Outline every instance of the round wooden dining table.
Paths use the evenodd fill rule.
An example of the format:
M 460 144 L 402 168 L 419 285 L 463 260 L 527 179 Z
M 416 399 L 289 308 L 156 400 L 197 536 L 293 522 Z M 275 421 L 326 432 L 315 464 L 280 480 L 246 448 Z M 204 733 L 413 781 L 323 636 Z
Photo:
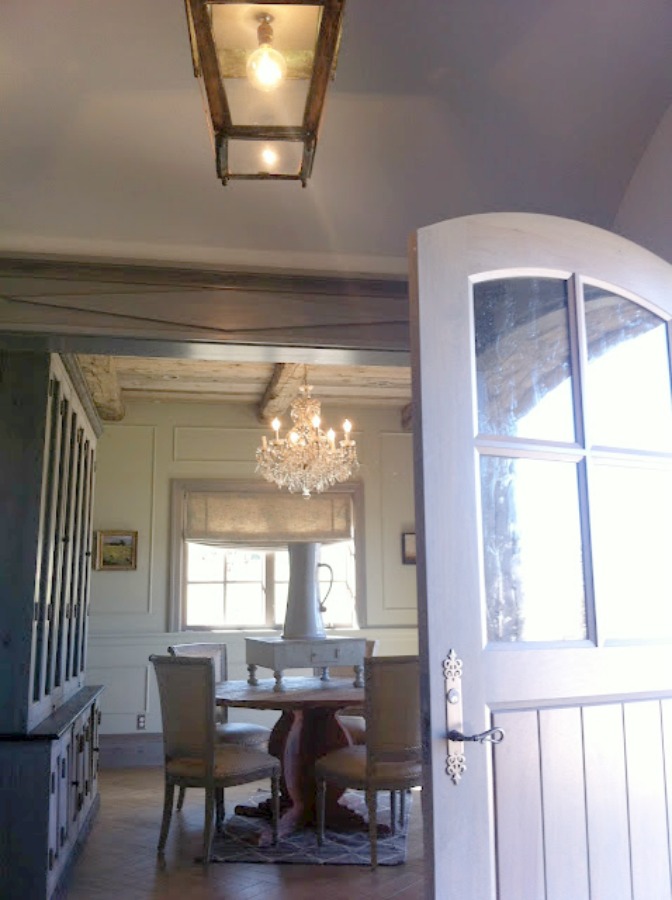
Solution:
M 363 706 L 365 690 L 354 686 L 352 680 L 341 678 L 324 681 L 317 677 L 284 677 L 282 692 L 274 691 L 275 679 L 263 679 L 253 687 L 246 681 L 229 681 L 216 684 L 216 701 L 218 705 L 266 710 L 279 710 L 281 715 L 272 730 L 268 746 L 269 752 L 280 760 L 282 768 L 280 834 L 285 835 L 299 827 L 315 823 L 315 785 L 314 764 L 318 758 L 333 750 L 351 745 L 351 738 L 336 716 L 337 711 L 346 707 Z M 337 802 L 344 791 L 330 784 L 327 789 L 325 817 L 329 825 L 361 827 L 362 818 Z M 269 804 L 258 807 L 237 808 L 235 812 L 250 815 L 270 816 Z

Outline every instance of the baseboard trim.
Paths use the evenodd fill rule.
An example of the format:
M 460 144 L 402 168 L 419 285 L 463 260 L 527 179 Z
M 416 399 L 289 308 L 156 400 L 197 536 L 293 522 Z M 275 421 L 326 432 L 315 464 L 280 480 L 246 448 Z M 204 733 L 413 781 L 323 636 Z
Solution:
M 102 769 L 124 768 L 146 766 L 163 766 L 164 759 L 162 734 L 148 733 L 150 734 L 116 734 L 100 735 L 100 765 Z

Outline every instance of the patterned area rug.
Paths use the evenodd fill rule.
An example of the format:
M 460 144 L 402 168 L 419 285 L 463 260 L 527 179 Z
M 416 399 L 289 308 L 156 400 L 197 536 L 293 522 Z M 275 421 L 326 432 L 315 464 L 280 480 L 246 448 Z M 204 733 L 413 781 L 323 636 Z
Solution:
M 326 829 L 324 845 L 318 848 L 315 829 L 307 827 L 279 840 L 277 846 L 257 847 L 253 842 L 260 828 L 260 820 L 238 815 L 234 815 L 226 821 L 224 833 L 214 837 L 212 862 L 231 863 L 275 863 L 329 865 L 370 865 L 370 849 L 367 829 L 340 831 Z M 398 824 L 396 834 L 378 834 L 378 864 L 387 866 L 402 865 L 406 859 L 408 818 L 411 804 L 411 793 L 406 794 L 405 820 L 401 829 Z M 366 805 L 363 792 L 347 790 L 340 802 L 366 818 Z M 390 819 L 389 794 L 380 792 L 378 796 L 378 824 L 389 827 Z M 250 801 L 256 804 L 268 796 L 265 792 L 260 792 Z

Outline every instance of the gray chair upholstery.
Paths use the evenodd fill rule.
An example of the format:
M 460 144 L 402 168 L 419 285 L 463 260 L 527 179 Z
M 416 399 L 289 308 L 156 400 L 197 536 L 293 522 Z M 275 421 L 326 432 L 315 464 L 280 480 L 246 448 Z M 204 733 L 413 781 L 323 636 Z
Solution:
M 205 789 L 205 818 L 203 840 L 203 863 L 207 866 L 210 858 L 215 808 L 217 827 L 224 821 L 224 788 L 267 778 L 272 780 L 273 842 L 277 841 L 280 765 L 277 759 L 264 751 L 240 745 L 215 743 L 215 677 L 213 660 L 208 657 L 153 656 L 149 659 L 153 664 L 158 683 L 163 729 L 165 789 L 163 814 L 157 853 L 163 854 L 170 826 L 175 788 L 200 787 Z
M 408 789 L 422 784 L 421 747 L 419 701 L 419 657 L 373 657 L 364 660 L 365 690 L 366 744 L 346 747 L 329 753 L 317 760 L 315 770 L 317 788 L 318 842 L 324 841 L 324 826 L 326 782 L 333 783 L 344 789 L 349 788 L 365 790 L 369 819 L 369 831 L 372 868 L 377 866 L 377 792 L 381 790 L 390 791 L 392 831 L 396 828 L 395 792 L 401 792 L 402 802 L 401 821 L 404 817 L 403 800 Z

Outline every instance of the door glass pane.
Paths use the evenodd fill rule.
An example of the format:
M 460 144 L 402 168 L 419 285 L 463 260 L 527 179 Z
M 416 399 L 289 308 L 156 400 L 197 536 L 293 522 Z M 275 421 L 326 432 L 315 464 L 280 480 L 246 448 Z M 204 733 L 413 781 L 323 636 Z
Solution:
M 591 475 L 591 490 L 592 536 L 596 601 L 599 622 L 607 636 L 614 638 L 672 637 L 672 567 L 670 563 L 670 549 L 672 545 L 672 471 L 663 469 L 609 465 L 596 465 Z
M 514 278 L 488 281 L 474 285 L 475 340 L 478 400 L 478 425 L 480 433 L 568 442 L 575 440 L 572 392 L 567 282 L 561 279 L 529 278 Z
M 672 396 L 666 323 L 659 317 L 628 299 L 592 286 L 586 286 L 584 290 L 588 357 L 587 400 L 587 426 L 592 443 L 599 445 L 672 451 Z
M 484 567 L 487 613 L 488 639 L 493 642 L 562 641 L 585 639 L 587 635 L 578 492 L 578 472 L 575 463 L 502 457 L 481 457 L 481 479 Z

